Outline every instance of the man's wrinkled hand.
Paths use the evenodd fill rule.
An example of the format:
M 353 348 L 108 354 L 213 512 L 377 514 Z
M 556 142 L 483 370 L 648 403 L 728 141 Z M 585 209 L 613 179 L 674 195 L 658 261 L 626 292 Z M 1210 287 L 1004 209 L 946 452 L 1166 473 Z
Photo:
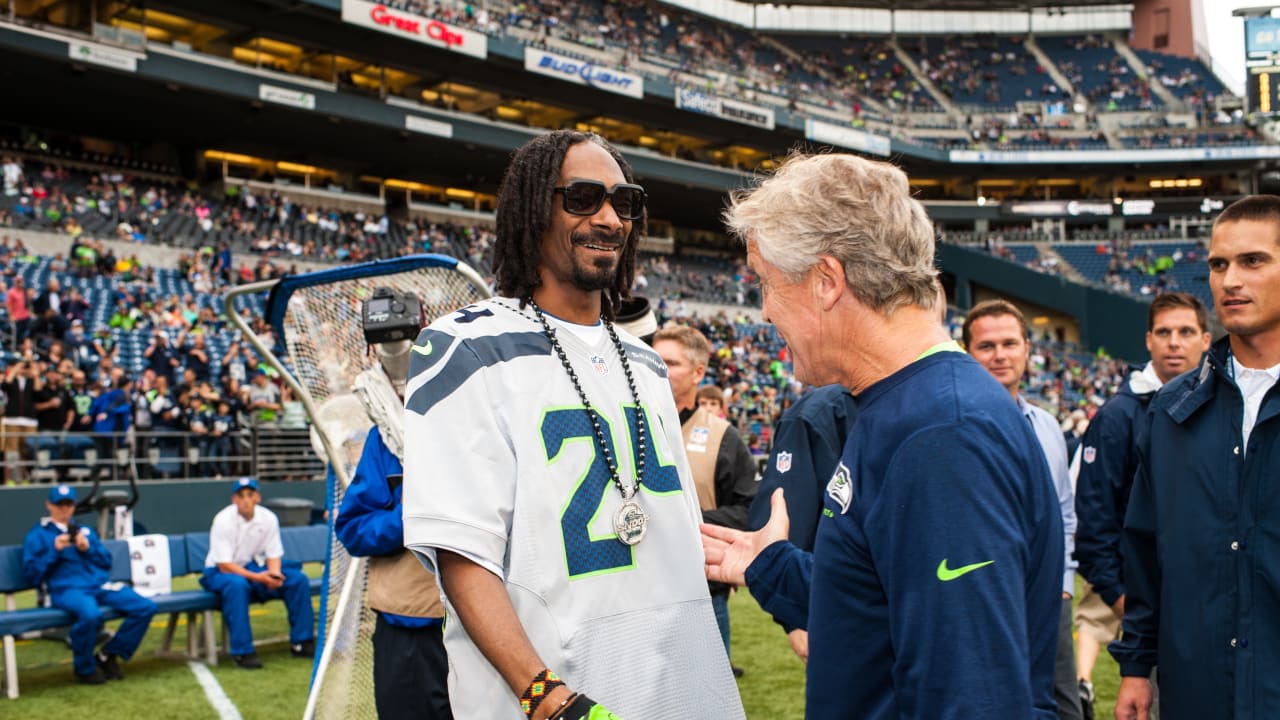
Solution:
M 745 572 L 762 550 L 775 542 L 788 540 L 789 522 L 783 488 L 778 488 L 770 498 L 771 510 L 769 521 L 759 531 L 747 532 L 705 523 L 700 526 L 704 551 L 704 569 L 708 580 L 736 585 L 745 585 Z
M 1114 713 L 1116 720 L 1149 720 L 1149 713 L 1153 700 L 1153 692 L 1150 680 L 1142 677 L 1122 677 L 1120 687 L 1117 696 Z

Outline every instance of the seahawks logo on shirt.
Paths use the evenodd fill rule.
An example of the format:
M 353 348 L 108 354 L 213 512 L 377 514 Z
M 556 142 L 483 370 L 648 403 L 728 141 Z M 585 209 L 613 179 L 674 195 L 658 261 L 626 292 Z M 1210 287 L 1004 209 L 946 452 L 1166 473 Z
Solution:
M 852 488 L 850 471 L 841 461 L 827 487 L 827 494 L 841 506 L 841 514 L 846 514 L 852 500 Z

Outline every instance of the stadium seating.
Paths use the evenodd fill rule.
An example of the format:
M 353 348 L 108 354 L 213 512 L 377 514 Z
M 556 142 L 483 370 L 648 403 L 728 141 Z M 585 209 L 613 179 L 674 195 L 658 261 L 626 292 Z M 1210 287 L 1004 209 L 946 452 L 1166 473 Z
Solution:
M 1075 91 L 1088 97 L 1099 111 L 1149 110 L 1163 106 L 1159 98 L 1152 93 L 1146 80 L 1136 74 L 1114 48 L 1110 40 L 1095 36 L 1038 36 L 1037 43 L 1072 83 Z
M 1257 144 L 1256 134 L 1250 129 L 1242 128 L 1236 131 L 1224 132 L 1185 132 L 1175 133 L 1163 130 L 1157 130 L 1135 135 L 1123 135 L 1120 139 L 1125 148 L 1205 147 L 1228 146 L 1236 145 L 1241 146 Z
M 1089 281 L 1139 296 L 1149 296 L 1165 290 L 1174 290 L 1188 292 L 1199 297 L 1209 308 L 1213 306 L 1207 267 L 1203 261 L 1204 249 L 1193 242 L 1135 243 L 1122 253 L 1117 253 L 1111 243 L 1060 243 L 1053 246 L 1055 251 Z
M 1176 96 L 1195 107 L 1206 107 L 1211 105 L 1214 98 L 1227 92 L 1221 81 L 1198 60 L 1185 58 L 1153 51 L 1135 50 L 1136 54 L 1147 66 L 1153 79 L 1168 88 Z
M 206 661 L 216 665 L 218 652 L 213 629 L 213 612 L 219 608 L 218 595 L 201 589 L 174 592 L 153 597 L 159 613 L 170 615 L 161 652 L 168 652 L 180 616 L 186 614 L 188 624 L 188 657 L 199 658 L 197 648 L 203 643 Z M 72 617 L 66 611 L 49 607 L 36 607 L 21 609 L 0 611 L 0 633 L 4 642 L 7 694 L 12 699 L 19 695 L 15 647 L 16 637 L 29 632 L 65 627 L 72 624 Z M 280 528 L 286 558 L 303 563 L 325 562 L 329 547 L 328 530 L 325 525 Z M 202 574 L 209 541 L 207 532 L 168 536 L 171 577 Z M 22 575 L 22 546 L 0 546 L 0 594 L 4 595 L 7 607 L 13 607 L 15 593 L 35 589 Z M 112 556 L 111 582 L 127 582 L 131 580 L 128 542 L 120 540 L 108 540 L 105 544 Z M 318 594 L 322 588 L 322 578 L 311 578 L 312 594 Z M 112 609 L 104 608 L 104 622 L 122 617 Z M 197 625 L 204 638 L 197 639 Z
M 938 102 L 929 95 L 896 56 L 895 52 L 885 38 L 860 38 L 856 37 L 806 34 L 802 35 L 775 35 L 774 39 L 790 47 L 823 69 L 826 76 L 851 93 L 853 98 L 864 96 L 879 100 L 893 109 L 926 112 L 939 110 Z
M 1063 99 L 1052 79 L 1023 45 L 1021 39 L 1005 36 L 985 35 L 981 36 L 935 36 L 901 40 L 902 46 L 911 50 L 922 71 L 929 75 L 941 92 L 949 96 L 958 106 L 979 109 L 985 112 L 1013 110 L 1018 102 Z

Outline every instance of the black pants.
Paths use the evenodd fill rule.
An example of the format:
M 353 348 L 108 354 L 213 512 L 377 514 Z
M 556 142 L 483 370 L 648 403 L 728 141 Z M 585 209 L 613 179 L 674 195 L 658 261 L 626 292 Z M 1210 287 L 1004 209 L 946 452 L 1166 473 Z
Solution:
M 412 719 L 417 720 L 452 720 L 447 687 L 448 663 L 442 637 L 442 627 L 438 625 L 421 628 L 407 628 L 389 624 L 379 612 L 373 637 L 375 702 L 380 720 Z

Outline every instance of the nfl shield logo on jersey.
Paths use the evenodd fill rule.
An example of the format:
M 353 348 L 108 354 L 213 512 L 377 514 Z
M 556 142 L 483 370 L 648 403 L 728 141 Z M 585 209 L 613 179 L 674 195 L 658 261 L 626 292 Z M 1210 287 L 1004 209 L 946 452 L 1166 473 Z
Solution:
M 596 372 L 602 375 L 608 374 L 609 369 L 604 356 L 594 355 L 591 358 L 592 365 Z
M 776 460 L 776 468 L 779 473 L 786 473 L 791 469 L 792 457 L 792 453 L 785 451 L 783 451 L 778 453 Z
M 1087 446 L 1083 449 L 1082 458 L 1086 464 L 1092 464 L 1096 458 L 1096 448 L 1092 446 Z

